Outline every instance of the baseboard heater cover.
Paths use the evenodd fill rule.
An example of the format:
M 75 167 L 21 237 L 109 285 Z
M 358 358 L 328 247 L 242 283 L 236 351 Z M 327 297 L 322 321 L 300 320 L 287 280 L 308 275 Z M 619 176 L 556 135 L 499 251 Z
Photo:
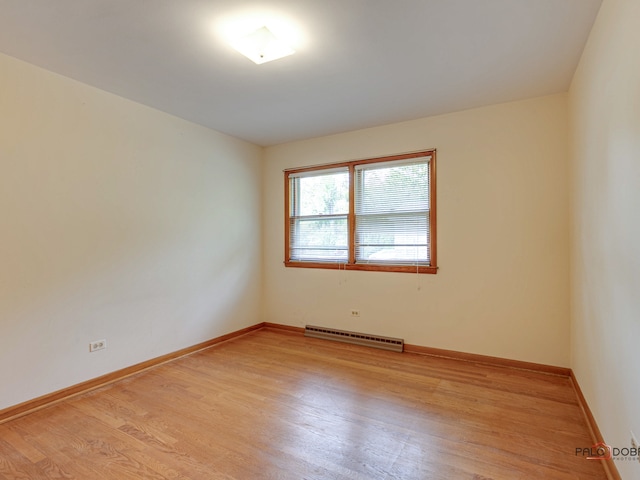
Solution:
M 358 345 L 371 347 L 398 352 L 403 352 L 404 340 L 398 338 L 386 337 L 362 333 L 346 331 L 324 327 L 307 325 L 303 334 L 307 337 L 331 340 Z

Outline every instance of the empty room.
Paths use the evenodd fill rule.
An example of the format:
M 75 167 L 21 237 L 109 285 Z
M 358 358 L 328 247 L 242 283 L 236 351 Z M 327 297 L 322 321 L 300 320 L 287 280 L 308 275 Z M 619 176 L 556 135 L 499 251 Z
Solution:
M 636 355 L 640 350 L 640 5 L 638 0 L 37 0 L 0 0 L 0 480 L 49 479 L 298 479 L 373 480 L 640 479 L 640 372 Z

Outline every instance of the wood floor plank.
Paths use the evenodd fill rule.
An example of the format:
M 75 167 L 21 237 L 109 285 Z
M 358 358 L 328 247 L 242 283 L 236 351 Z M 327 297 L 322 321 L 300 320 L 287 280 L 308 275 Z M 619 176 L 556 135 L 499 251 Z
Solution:
M 155 368 L 100 389 L 0 425 L 0 479 L 71 479 L 234 480 L 257 479 L 414 480 L 434 479 L 493 480 L 514 479 L 601 480 L 606 478 L 601 464 L 575 456 L 575 448 L 590 446 L 590 437 L 570 382 L 566 377 L 413 354 L 400 354 L 304 337 L 289 332 L 264 329 Z

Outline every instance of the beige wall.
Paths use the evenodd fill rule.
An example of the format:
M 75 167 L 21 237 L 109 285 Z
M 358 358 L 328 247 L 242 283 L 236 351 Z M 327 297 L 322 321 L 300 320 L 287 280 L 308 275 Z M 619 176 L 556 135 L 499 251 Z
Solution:
M 238 140 L 0 55 L 0 409 L 150 358 L 164 354 L 258 322 L 260 317 L 260 245 L 261 149 Z M 107 338 L 108 350 L 88 354 L 89 341 Z
M 605 0 L 592 32 L 570 90 L 572 207 L 573 225 L 571 238 L 572 318 L 572 367 L 608 444 L 619 447 L 630 447 L 630 429 L 640 436 L 640 375 L 638 361 L 640 349 L 640 2 L 636 0 Z M 618 467 L 624 478 L 640 478 L 640 466 L 635 462 L 617 462 Z
M 264 320 L 298 326 L 314 324 L 404 338 L 409 343 L 563 366 L 569 366 L 569 331 L 567 126 L 565 94 L 499 105 L 266 148 L 264 171 L 264 287 Z M 283 168 L 294 167 L 411 151 L 433 147 L 438 148 L 438 254 L 440 270 L 436 276 L 375 272 L 344 272 L 283 267 Z M 361 309 L 361 318 L 350 318 L 350 308 Z

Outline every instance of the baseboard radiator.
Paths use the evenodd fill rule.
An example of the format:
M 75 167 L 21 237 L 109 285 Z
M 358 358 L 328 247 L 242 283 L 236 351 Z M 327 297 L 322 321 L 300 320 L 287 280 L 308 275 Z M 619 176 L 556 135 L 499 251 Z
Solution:
M 358 345 L 371 347 L 398 352 L 403 352 L 404 340 L 396 338 L 380 336 L 362 333 L 339 330 L 330 328 L 307 325 L 303 334 L 307 337 L 331 340 Z

